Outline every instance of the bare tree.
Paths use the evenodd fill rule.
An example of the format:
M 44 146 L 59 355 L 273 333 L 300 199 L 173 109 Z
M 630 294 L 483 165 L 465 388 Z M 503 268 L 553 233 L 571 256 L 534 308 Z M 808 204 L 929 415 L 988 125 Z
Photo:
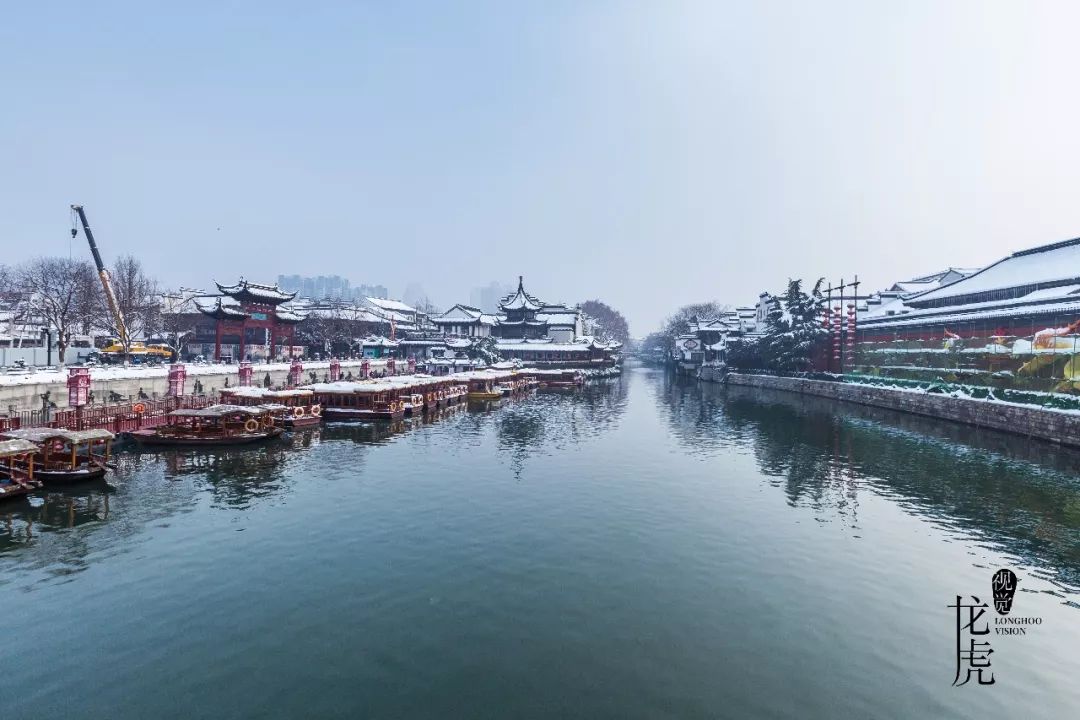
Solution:
M 195 333 L 195 318 L 199 312 L 195 302 L 195 298 L 203 295 L 202 291 L 185 288 L 181 288 L 175 292 L 166 292 L 161 294 L 160 330 L 167 340 L 174 351 L 174 358 L 178 357 L 181 349 L 189 337 Z
M 26 296 L 28 314 L 39 317 L 55 332 L 60 366 L 64 365 L 66 351 L 70 344 L 72 336 L 90 309 L 85 305 L 89 289 L 95 281 L 95 273 L 90 263 L 66 258 L 39 258 L 20 266 L 17 274 L 18 282 Z
M 8 327 L 8 335 L 12 337 L 12 347 L 21 347 L 24 333 L 18 332 L 18 325 L 25 322 L 27 315 L 26 297 L 20 285 L 18 275 L 15 269 L 6 265 L 0 265 L 0 309 L 4 310 L 7 315 Z
M 101 289 L 95 293 L 95 318 L 98 327 L 126 342 L 124 349 L 125 356 L 130 353 L 132 340 L 137 337 L 144 337 L 159 330 L 161 317 L 161 303 L 156 281 L 145 273 L 139 259 L 129 255 L 118 257 L 110 274 L 111 283 L 126 329 L 126 339 L 120 333 L 116 320 Z

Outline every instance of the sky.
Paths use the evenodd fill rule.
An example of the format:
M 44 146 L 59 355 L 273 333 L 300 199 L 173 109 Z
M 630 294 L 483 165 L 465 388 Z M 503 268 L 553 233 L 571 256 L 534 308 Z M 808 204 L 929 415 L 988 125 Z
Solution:
M 212 281 L 275 280 L 278 274 L 341 275 L 355 283 L 384 284 L 396 296 L 417 281 L 438 306 L 468 301 L 472 287 L 524 277 L 528 291 L 547 301 L 572 303 L 599 297 L 628 316 L 634 336 L 644 336 L 681 304 L 709 300 L 741 306 L 795 278 L 862 279 L 866 290 L 949 266 L 977 267 L 1020 249 L 1080 235 L 1080 95 L 1076 89 L 1080 4 L 1065 2 L 757 2 L 685 1 L 356 2 L 70 3 L 42 1 L 9 5 L 0 24 L 0 157 L 0 264 L 43 255 L 90 257 L 81 237 L 71 244 L 69 205 L 83 203 L 105 259 L 134 253 L 163 285 L 212 288 Z

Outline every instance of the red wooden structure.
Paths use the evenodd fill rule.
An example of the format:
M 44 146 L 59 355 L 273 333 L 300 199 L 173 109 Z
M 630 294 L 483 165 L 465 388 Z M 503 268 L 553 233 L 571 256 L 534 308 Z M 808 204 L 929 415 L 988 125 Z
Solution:
M 184 390 L 186 375 L 186 369 L 184 365 L 178 363 L 169 366 L 168 377 L 168 397 L 179 397 L 184 394 Z
M 246 360 L 247 333 L 248 329 L 262 329 L 267 331 L 269 338 L 269 354 L 271 359 L 279 356 L 279 346 L 284 345 L 290 347 L 295 344 L 295 327 L 304 317 L 279 306 L 295 297 L 295 293 L 284 293 L 276 286 L 251 283 L 241 278 L 237 284 L 229 286 L 216 284 L 222 294 L 211 307 L 200 307 L 200 311 L 216 320 L 215 333 L 215 361 L 220 361 L 223 338 L 229 336 L 237 338 L 238 360 Z
M 329 365 L 329 379 L 332 383 L 338 381 L 341 377 L 341 367 L 339 359 L 331 359 Z
M 69 396 L 68 399 L 68 406 L 75 407 L 85 405 L 88 401 L 90 382 L 89 368 L 81 367 L 83 368 L 70 368 L 67 384 Z
M 242 361 L 239 368 L 239 385 L 242 387 L 250 386 L 253 374 L 252 362 Z

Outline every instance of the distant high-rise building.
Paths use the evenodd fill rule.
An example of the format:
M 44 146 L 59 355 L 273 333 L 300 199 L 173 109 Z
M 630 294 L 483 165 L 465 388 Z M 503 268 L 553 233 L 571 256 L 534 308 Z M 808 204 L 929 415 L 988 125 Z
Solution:
M 303 276 L 295 275 L 278 275 L 278 287 L 287 292 L 295 292 L 301 296 L 319 300 L 328 299 L 351 301 L 367 296 L 386 298 L 388 293 L 384 286 L 363 284 L 357 287 L 353 287 L 348 279 L 336 275 L 328 276 Z
M 513 288 L 498 282 L 493 281 L 485 286 L 475 288 L 470 291 L 470 305 L 488 313 L 497 313 L 500 300 L 513 292 Z

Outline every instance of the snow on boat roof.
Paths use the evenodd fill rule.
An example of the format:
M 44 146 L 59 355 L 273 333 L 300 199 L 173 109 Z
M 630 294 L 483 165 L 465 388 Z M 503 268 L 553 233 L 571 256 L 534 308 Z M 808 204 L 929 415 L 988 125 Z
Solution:
M 229 394 L 236 397 L 263 398 L 278 398 L 301 397 L 308 397 L 312 395 L 312 391 L 308 389 L 296 388 L 297 389 L 274 390 L 266 388 L 251 386 L 243 386 L 245 387 L 227 388 L 221 390 L 222 394 Z
M 340 381 L 310 384 L 303 387 L 317 393 L 340 394 L 373 393 L 384 392 L 391 390 L 404 389 L 438 384 L 459 379 L 460 374 L 456 374 L 441 376 L 434 376 L 423 374 L 403 375 L 354 381 Z
M 592 343 L 583 343 L 579 342 L 571 343 L 540 342 L 536 341 L 498 341 L 495 346 L 500 350 L 548 351 L 583 352 L 588 352 Z
M 23 455 L 36 452 L 38 446 L 28 440 L 20 439 L 11 439 L 9 440 L 0 441 L 0 457 L 7 457 Z
M 26 429 L 11 430 L 0 433 L 0 438 L 21 439 L 36 443 L 40 443 L 55 438 L 60 438 L 69 442 L 80 443 L 95 440 L 110 440 L 114 438 L 113 432 L 102 429 L 91 429 L 79 431 L 74 431 L 65 429 L 43 428 L 24 428 Z
M 175 417 L 197 417 L 218 418 L 233 414 L 240 414 L 252 416 L 259 416 L 269 411 L 261 406 L 242 406 L 222 404 L 210 406 L 202 409 L 180 409 L 170 412 L 169 415 Z
M 1077 238 L 1016 252 L 973 274 L 941 287 L 912 297 L 909 301 L 921 302 L 1028 285 L 1065 282 L 1080 279 L 1080 238 Z

